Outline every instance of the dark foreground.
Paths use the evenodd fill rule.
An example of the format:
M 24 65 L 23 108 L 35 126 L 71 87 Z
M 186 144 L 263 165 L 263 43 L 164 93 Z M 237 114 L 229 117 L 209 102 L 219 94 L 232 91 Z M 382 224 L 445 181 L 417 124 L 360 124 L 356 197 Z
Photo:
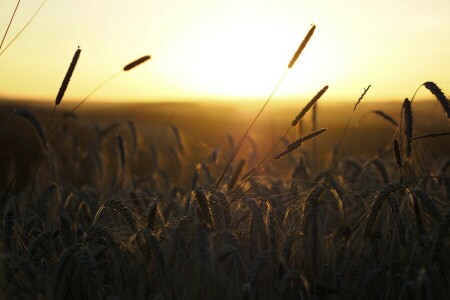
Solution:
M 450 223 L 450 138 L 446 136 L 423 138 L 411 141 L 411 153 L 408 153 L 404 119 L 400 117 L 401 104 L 362 104 L 354 115 L 341 146 L 336 148 L 354 105 L 321 104 L 317 110 L 317 120 L 314 124 L 308 115 L 300 128 L 293 128 L 273 154 L 280 152 L 297 137 L 325 126 L 328 130 L 277 161 L 268 159 L 257 172 L 244 175 L 260 162 L 289 126 L 292 119 L 302 107 L 273 109 L 266 111 L 216 190 L 215 185 L 232 150 L 257 110 L 250 108 L 244 110 L 222 105 L 174 104 L 90 106 L 72 115 L 59 110 L 50 124 L 51 107 L 33 106 L 28 108 L 37 118 L 38 124 L 23 116 L 10 113 L 20 105 L 6 101 L 0 110 L 2 123 L 0 129 L 0 298 L 19 299 L 409 299 L 448 299 L 450 295 L 450 242 L 447 236 Z M 433 102 L 416 102 L 414 109 L 414 138 L 429 133 L 449 132 L 447 115 Z M 377 109 L 392 117 L 399 127 L 371 111 Z M 396 137 L 401 151 L 394 157 L 392 142 Z

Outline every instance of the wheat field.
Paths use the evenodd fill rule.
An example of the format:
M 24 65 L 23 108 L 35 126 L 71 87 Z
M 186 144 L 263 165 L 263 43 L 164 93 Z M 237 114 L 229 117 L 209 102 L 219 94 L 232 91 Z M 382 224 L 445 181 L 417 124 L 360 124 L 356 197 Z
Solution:
M 221 127 L 219 117 L 199 124 L 215 128 L 204 142 L 195 136 L 196 129 L 190 126 L 167 124 L 165 118 L 145 126 L 143 120 L 118 120 L 116 116 L 103 113 L 104 107 L 85 112 L 87 117 L 62 112 L 51 115 L 51 108 L 38 110 L 36 116 L 31 109 L 16 108 L 13 116 L 7 114 L 14 105 L 4 105 L 5 123 L 2 130 L 16 135 L 15 139 L 33 154 L 2 155 L 0 216 L 1 220 L 1 296 L 10 299 L 330 299 L 445 299 L 448 295 L 449 243 L 448 239 L 450 182 L 448 153 L 448 119 L 439 105 L 436 114 L 442 120 L 441 127 L 423 128 L 418 116 L 428 113 L 419 103 L 413 119 L 401 103 L 396 103 L 398 116 L 368 108 L 358 119 L 371 118 L 371 126 L 353 126 L 340 151 L 335 151 L 346 122 L 328 124 L 320 113 L 327 114 L 326 108 L 317 109 L 318 127 L 328 126 L 329 130 L 305 141 L 313 126 L 308 111 L 301 126 L 282 139 L 275 152 L 262 164 L 263 158 L 276 141 L 267 131 L 268 120 L 249 137 L 219 185 L 215 187 L 228 158 L 236 146 L 239 135 L 227 134 L 227 126 Z M 377 150 L 362 146 L 364 132 L 380 135 Z M 272 125 L 275 136 L 281 136 L 284 128 L 292 127 L 291 119 L 280 118 L 280 127 Z M 211 109 L 194 106 L 185 118 L 211 113 Z M 2 152 L 18 150 L 20 146 L 12 144 Z M 301 146 L 293 149 L 290 144 L 299 138 Z M 1 137 L 7 143 L 12 139 L 4 132 Z M 55 127 L 44 128 L 52 118 Z M 228 117 L 231 123 L 236 114 L 232 110 Z M 276 160 L 271 157 L 287 151 L 283 156 Z M 162 107 L 153 114 L 164 114 Z M 332 126 L 339 128 L 332 136 Z M 440 136 L 426 136 L 440 131 Z
M 364 103 L 368 85 L 354 102 L 330 103 L 321 101 L 329 86 L 325 86 L 309 99 L 274 107 L 267 104 L 312 37 L 315 29 L 312 25 L 273 92 L 264 103 L 238 104 L 172 103 L 136 104 L 85 104 L 92 94 L 116 77 L 145 63 L 151 57 L 147 54 L 131 62 L 103 82 L 70 110 L 65 106 L 64 95 L 71 81 L 76 80 L 76 68 L 82 50 L 77 47 L 53 104 L 2 100 L 0 106 L 0 299 L 439 299 L 450 299 L 450 147 L 450 103 L 444 91 L 433 81 L 424 82 L 419 88 L 427 92 L 427 99 L 408 99 L 387 103 Z

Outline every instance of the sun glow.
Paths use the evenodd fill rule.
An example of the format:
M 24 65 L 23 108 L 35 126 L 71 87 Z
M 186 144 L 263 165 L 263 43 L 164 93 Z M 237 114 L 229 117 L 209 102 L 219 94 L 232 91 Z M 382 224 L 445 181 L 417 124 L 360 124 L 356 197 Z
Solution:
M 190 31 L 183 39 L 189 41 L 183 49 L 181 57 L 178 53 L 168 54 L 175 59 L 171 62 L 173 68 L 178 68 L 180 76 L 178 84 L 194 90 L 201 90 L 204 95 L 225 98 L 250 99 L 260 99 L 268 96 L 287 69 L 288 64 L 295 51 L 309 29 L 310 24 L 298 22 L 298 26 L 293 26 L 282 19 L 267 21 L 268 16 L 260 15 L 252 17 L 250 22 L 246 17 L 236 18 L 231 22 L 227 20 L 214 20 L 208 27 Z M 307 47 L 296 64 L 289 72 L 293 78 L 287 78 L 279 92 L 282 96 L 294 96 L 301 88 L 314 89 L 326 84 L 325 80 L 335 75 L 345 59 L 335 60 L 330 55 L 330 48 L 320 32 L 317 38 L 313 36 L 312 41 Z M 345 43 L 341 43 L 339 47 L 334 48 L 333 56 L 345 57 Z
M 450 50 L 450 20 L 446 13 L 450 8 L 450 1 L 438 0 L 435 6 L 417 2 L 379 0 L 370 4 L 355 0 L 336 2 L 321 0 L 292 1 L 288 0 L 232 0 L 112 1 L 108 0 L 88 1 L 67 0 L 63 1 L 48 1 L 35 20 L 0 58 L 0 98 L 29 98 L 53 100 L 71 57 L 77 46 L 81 46 L 83 52 L 66 95 L 66 99 L 78 100 L 84 98 L 100 83 L 137 57 L 148 54 L 153 58 L 148 64 L 121 76 L 95 93 L 92 100 L 121 101 L 210 100 L 214 99 L 263 100 L 270 94 L 286 70 L 290 60 L 313 22 L 317 29 L 294 67 L 290 69 L 275 96 L 280 99 L 307 99 L 325 85 L 331 85 L 326 97 L 354 101 L 368 84 L 373 84 L 368 98 L 402 100 L 421 83 L 430 80 L 436 81 L 444 90 L 449 90 Z M 41 1 L 22 2 L 5 41 L 9 42 L 33 14 Z M 0 4 L 0 32 L 4 32 L 15 5 L 14 1 Z M 405 23 L 405 19 L 415 21 Z

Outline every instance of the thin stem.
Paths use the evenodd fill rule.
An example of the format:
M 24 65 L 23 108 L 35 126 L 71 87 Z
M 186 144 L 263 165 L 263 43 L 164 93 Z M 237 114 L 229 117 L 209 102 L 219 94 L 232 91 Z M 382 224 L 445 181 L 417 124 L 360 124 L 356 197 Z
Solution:
M 336 159 L 338 153 L 344 137 L 348 129 L 348 127 L 352 118 L 353 112 L 355 111 L 353 111 L 348 120 L 345 128 L 343 134 L 342 134 L 336 150 L 329 168 L 329 172 L 330 171 L 333 169 Z
M 249 179 L 253 176 L 266 165 L 267 161 L 269 158 L 273 153 L 281 142 L 287 135 L 289 132 L 293 127 L 289 127 L 286 131 L 278 140 L 271 149 L 262 160 L 258 163 L 253 172 L 239 184 L 239 188 L 243 188 L 245 184 L 249 181 Z M 244 194 L 240 194 L 235 197 L 236 199 Z
M 52 123 L 56 109 L 56 106 L 58 105 L 55 104 L 52 112 L 50 120 L 47 131 L 49 132 L 51 128 Z
M 113 79 L 123 72 L 121 69 L 120 71 L 108 78 L 100 84 L 93 90 L 83 99 L 70 111 L 70 113 L 74 113 L 89 97 L 106 84 Z M 48 134 L 49 138 L 55 131 L 50 131 L 50 127 L 49 129 Z M 65 121 L 63 120 L 60 122 L 59 122 L 55 128 L 57 128 Z
M 110 77 L 104 81 L 99 85 L 92 91 L 82 100 L 71 110 L 71 113 L 74 113 L 89 97 L 106 84 L 113 79 L 123 72 L 121 69 L 120 71 Z
M 7 45 L 0 53 L 1 56 L 9 47 L 21 34 L 27 27 L 37 15 L 40 10 L 47 1 L 48 0 L 44 0 L 43 3 L 42 3 L 34 14 L 21 30 L 18 33 Z
M 414 99 L 418 91 L 423 85 L 422 83 L 416 90 L 415 93 L 414 93 L 412 98 L 411 99 L 411 104 Z
M 255 123 L 277 90 L 281 84 L 283 80 L 287 74 L 289 68 L 288 68 L 281 77 L 270 95 L 260 110 L 251 123 L 243 135 L 238 144 L 233 151 L 224 169 L 215 186 L 213 194 L 214 194 L 223 178 L 228 170 L 241 147 L 245 139 Z
M 18 1 L 12 16 L 10 20 L 4 35 L 0 44 L 0 50 L 4 42 L 11 25 L 11 24 L 13 20 L 19 5 L 21 0 Z
M 364 97 L 371 86 L 370 84 L 364 91 L 363 93 L 357 101 L 351 114 L 347 122 L 346 126 L 342 135 L 341 136 L 336 150 L 329 168 L 329 172 L 331 172 L 333 168 L 336 161 L 337 156 L 339 151 L 342 144 L 343 139 L 348 129 L 349 125 L 358 105 Z

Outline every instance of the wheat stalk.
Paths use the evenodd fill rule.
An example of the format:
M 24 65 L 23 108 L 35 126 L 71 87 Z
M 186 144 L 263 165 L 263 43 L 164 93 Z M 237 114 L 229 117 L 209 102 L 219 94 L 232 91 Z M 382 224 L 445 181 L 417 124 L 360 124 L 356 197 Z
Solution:
M 407 98 L 406 98 L 403 103 L 402 107 L 405 125 L 404 126 L 404 132 L 406 140 L 406 154 L 407 158 L 409 158 L 411 154 L 412 149 L 412 145 L 413 123 L 413 117 L 411 101 Z
M 22 0 L 18 0 L 18 1 L 15 8 L 13 13 L 11 17 L 6 30 L 3 37 L 1 42 L 0 45 L 0 50 L 2 46 L 9 30 L 12 22 L 15 16 L 17 10 L 21 1 Z
M 243 169 L 246 162 L 246 160 L 245 159 L 241 159 L 237 165 L 230 179 L 227 184 L 227 186 L 228 190 L 232 190 L 237 181 L 237 180 Z
M 372 204 L 369 214 L 367 218 L 366 226 L 364 231 L 364 235 L 365 237 L 369 237 L 371 233 L 372 229 L 383 203 L 391 194 L 395 192 L 403 186 L 399 183 L 395 182 L 396 183 L 390 183 L 386 185 L 379 191 Z
M 291 126 L 296 126 L 298 122 L 302 120 L 302 119 L 306 114 L 316 103 L 323 95 L 327 90 L 329 86 L 327 85 L 321 89 L 307 104 L 300 112 L 291 123 Z
M 359 99 L 357 101 L 355 105 L 354 106 L 353 112 L 354 111 L 355 111 L 357 107 L 360 103 L 361 101 L 364 97 L 370 88 L 372 86 L 370 85 L 366 88 L 365 88 Z
M 26 119 L 26 120 L 30 122 L 39 138 L 41 142 L 41 144 L 43 148 L 47 148 L 47 141 L 45 133 L 43 128 L 40 123 L 35 116 L 35 115 L 28 110 L 24 108 L 18 108 L 20 109 L 15 109 L 15 114 Z
M 241 138 L 238 144 L 234 149 L 231 155 L 226 164 L 224 169 L 218 179 L 214 189 L 213 194 L 217 189 L 219 187 L 220 183 L 228 170 L 240 149 L 244 141 L 248 135 L 253 126 L 266 107 L 287 74 L 287 71 L 292 67 L 307 44 L 313 33 L 315 29 L 314 24 L 307 34 L 299 47 L 289 63 L 288 68 L 282 76 L 269 96 L 245 132 Z M 269 154 L 267 157 L 271 156 Z
M 316 137 L 321 134 L 327 130 L 327 128 L 322 128 L 320 129 L 315 131 L 305 136 L 300 138 L 293 142 L 288 145 L 284 151 L 280 153 L 272 158 L 276 160 L 290 153 L 301 146 L 303 142 L 305 142 Z
M 352 118 L 358 105 L 362 100 L 366 94 L 369 89 L 371 85 L 370 85 L 366 88 L 365 88 L 363 92 L 358 99 L 350 116 L 347 121 L 345 128 L 341 136 L 338 144 L 336 148 L 335 153 L 331 162 L 329 169 L 331 171 L 333 168 L 338 154 L 343 141 L 345 135 L 347 131 Z M 315 125 L 315 119 L 313 125 Z M 316 152 L 315 150 L 314 153 Z
M 71 62 L 65 76 L 61 85 L 59 91 L 55 100 L 55 105 L 59 105 L 62 100 L 63 97 L 67 88 L 76 66 L 80 56 L 81 52 L 81 50 L 79 46 L 78 48 L 75 52 Z
M 434 95 L 441 105 L 448 118 L 450 118 L 450 102 L 440 88 L 433 82 L 428 81 L 430 82 L 425 82 L 423 85 Z
M 376 159 L 372 161 L 372 162 L 379 171 L 383 179 L 383 183 L 385 184 L 389 183 L 389 177 L 387 173 L 386 169 L 384 165 L 379 159 Z
M 328 88 L 328 84 L 320 90 L 306 105 L 294 119 L 291 123 L 291 125 L 275 144 L 272 148 L 261 161 L 246 174 L 245 174 L 241 180 L 242 181 L 240 185 L 242 187 L 247 183 L 251 176 L 253 176 L 257 172 L 262 169 L 269 158 L 276 149 L 283 139 L 286 137 L 290 130 L 298 124 L 299 126 L 303 119 L 306 114 L 311 108 L 316 106 L 315 105 L 320 98 L 321 98 Z M 298 145 L 296 148 L 300 147 L 302 145 Z M 276 158 L 277 159 L 281 157 Z M 279 155 L 275 156 L 276 157 Z
M 370 112 L 372 112 L 378 115 L 393 125 L 397 127 L 398 127 L 398 122 L 393 119 L 395 118 L 393 118 L 384 112 L 380 110 L 374 110 Z
M 146 55 L 130 63 L 123 67 L 123 70 L 119 71 L 115 74 L 105 80 L 101 83 L 93 90 L 83 99 L 71 110 L 72 113 L 76 111 L 89 97 L 106 84 L 110 81 L 116 77 L 123 71 L 128 71 L 136 67 L 141 64 L 150 59 L 150 55 Z
M 315 30 L 316 26 L 314 25 L 312 25 L 306 36 L 304 38 L 297 50 L 294 54 L 290 61 L 288 65 L 288 68 L 292 68 L 297 60 L 309 41 L 313 34 Z
M 196 187 L 193 192 L 197 201 L 199 205 L 200 209 L 199 211 L 203 222 L 205 220 L 208 225 L 214 226 L 214 219 L 208 199 L 204 190 L 200 187 Z
M 395 139 L 393 140 L 394 154 L 397 166 L 400 168 L 398 169 L 402 169 L 402 160 L 400 148 L 399 143 L 397 139 Z
M 128 71 L 136 67 L 150 59 L 152 57 L 149 55 L 145 55 L 133 61 L 125 66 L 124 65 L 123 71 Z
M 0 57 L 11 45 L 23 32 L 33 20 L 37 15 L 41 9 L 47 1 L 48 0 L 44 0 L 38 8 L 33 15 L 28 21 L 14 37 L 4 48 L 0 53 Z M 6 37 L 6 32 L 5 35 Z M 12 19 L 11 20 L 12 22 Z

